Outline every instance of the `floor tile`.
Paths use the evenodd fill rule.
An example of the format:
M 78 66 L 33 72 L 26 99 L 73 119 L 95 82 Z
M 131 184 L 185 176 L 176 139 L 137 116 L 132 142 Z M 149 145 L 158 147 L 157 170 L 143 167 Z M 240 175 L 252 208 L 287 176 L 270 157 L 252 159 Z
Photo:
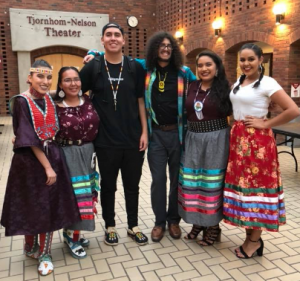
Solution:
M 41 278 L 37 272 L 38 261 L 26 258 L 23 253 L 23 236 L 5 237 L 5 229 L 0 226 L 0 281 L 99 281 L 103 280 L 124 281 L 138 281 L 142 280 L 151 281 L 184 281 L 215 281 L 219 280 L 234 281 L 259 281 L 263 280 L 274 281 L 300 281 L 300 171 L 296 173 L 294 169 L 294 163 L 289 155 L 280 153 L 279 158 L 284 186 L 287 217 L 287 224 L 281 227 L 279 232 L 264 232 L 262 237 L 265 243 L 264 256 L 246 260 L 241 260 L 236 257 L 234 250 L 242 244 L 246 234 L 243 229 L 221 223 L 222 233 L 222 242 L 210 247 L 201 247 L 194 241 L 183 239 L 184 235 L 190 231 L 192 226 L 181 220 L 182 238 L 178 240 L 172 239 L 167 230 L 163 239 L 158 243 L 152 242 L 150 237 L 155 220 L 151 206 L 150 194 L 151 176 L 147 161 L 144 162 L 143 173 L 140 184 L 139 224 L 141 229 L 149 238 L 149 245 L 139 246 L 127 236 L 127 218 L 121 176 L 117 180 L 118 189 L 116 193 L 116 221 L 119 237 L 119 245 L 114 247 L 104 244 L 104 223 L 101 217 L 101 207 L 98 206 L 99 215 L 96 219 L 96 230 L 92 232 L 83 231 L 83 235 L 90 240 L 90 245 L 86 250 L 88 255 L 86 259 L 78 260 L 73 258 L 64 244 L 61 231 L 55 231 L 53 239 L 52 255 L 55 267 L 54 274 Z M 13 135 L 10 117 L 0 117 L 0 122 L 5 124 L 5 129 L 0 137 L 0 209 L 2 207 L 11 158 L 13 154 L 11 140 Z M 300 148 L 295 148 L 296 157 L 300 162 Z M 287 148 L 278 147 L 279 151 Z

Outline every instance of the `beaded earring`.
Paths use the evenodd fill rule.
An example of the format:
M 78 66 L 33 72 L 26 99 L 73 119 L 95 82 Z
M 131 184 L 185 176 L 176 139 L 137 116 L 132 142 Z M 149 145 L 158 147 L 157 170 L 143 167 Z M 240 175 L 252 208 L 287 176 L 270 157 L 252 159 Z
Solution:
M 64 98 L 65 96 L 65 94 L 63 90 L 60 90 L 58 94 L 60 98 Z

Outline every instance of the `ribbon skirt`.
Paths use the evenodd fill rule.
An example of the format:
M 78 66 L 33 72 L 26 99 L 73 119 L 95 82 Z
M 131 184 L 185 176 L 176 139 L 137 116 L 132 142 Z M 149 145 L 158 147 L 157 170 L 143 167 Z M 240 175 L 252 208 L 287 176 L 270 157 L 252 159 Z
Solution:
M 244 228 L 277 232 L 280 225 L 286 224 L 284 197 L 279 166 L 276 143 L 271 129 L 262 129 L 246 128 L 245 124 L 241 121 L 236 121 L 232 127 L 230 139 L 230 151 L 225 180 L 224 197 L 223 208 L 224 222 L 232 225 L 239 226 Z

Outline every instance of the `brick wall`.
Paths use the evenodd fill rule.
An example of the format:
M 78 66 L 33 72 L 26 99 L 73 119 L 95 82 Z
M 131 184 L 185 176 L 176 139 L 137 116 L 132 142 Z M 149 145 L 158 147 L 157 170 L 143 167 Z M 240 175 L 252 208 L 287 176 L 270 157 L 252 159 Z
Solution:
M 157 2 L 158 28 L 167 30 L 174 34 L 176 30 L 182 29 L 184 33 L 184 46 L 186 57 L 186 63 L 193 70 L 195 69 L 193 57 L 195 50 L 209 49 L 214 51 L 220 55 L 224 62 L 227 75 L 231 83 L 235 82 L 237 74 L 237 53 L 240 46 L 247 42 L 261 41 L 273 47 L 273 76 L 283 87 L 290 94 L 290 83 L 300 83 L 300 19 L 299 15 L 300 9 L 300 0 L 289 0 L 281 1 L 286 3 L 287 9 L 286 15 L 282 25 L 278 26 L 275 25 L 275 16 L 272 12 L 273 5 L 280 1 L 271 0 L 201 0 L 166 0 Z M 213 20 L 221 15 L 224 23 L 222 29 L 221 36 L 216 38 L 212 26 Z M 300 98 L 294 100 L 300 105 Z
M 237 52 L 241 45 L 247 42 L 260 41 L 273 47 L 273 76 L 283 87 L 290 94 L 290 83 L 300 83 L 300 0 L 285 0 L 287 7 L 287 13 L 282 25 L 276 26 L 272 8 L 277 1 L 273 0 L 172 0 L 158 1 L 154 0 L 132 1 L 119 1 L 115 0 L 105 1 L 98 0 L 90 1 L 75 0 L 70 2 L 50 0 L 45 2 L 19 0 L 12 4 L 8 1 L 0 6 L 0 54 L 4 60 L 4 69 L 0 71 L 0 114 L 7 114 L 6 106 L 8 98 L 18 92 L 17 54 L 11 51 L 11 41 L 8 8 L 16 8 L 81 12 L 108 13 L 111 21 L 115 21 L 125 27 L 127 44 L 124 52 L 134 57 L 144 57 L 144 43 L 155 30 L 165 30 L 174 34 L 176 30 L 182 29 L 184 33 L 184 51 L 186 55 L 186 63 L 195 72 L 195 57 L 198 52 L 205 49 L 213 50 L 220 55 L 224 62 L 228 78 L 232 84 L 236 80 L 237 64 Z M 221 14 L 224 21 L 220 38 L 215 36 L 211 24 Z M 140 22 L 138 28 L 130 30 L 125 23 L 128 15 L 136 15 Z M 300 105 L 300 98 L 294 100 Z M 54 51 L 50 47 L 49 52 Z
M 66 1 L 57 1 L 53 0 L 45 1 L 23 0 L 17 1 L 2 1 L 0 8 L 0 54 L 3 58 L 3 70 L 0 69 L 0 115 L 8 114 L 7 104 L 10 97 L 19 93 L 18 78 L 17 53 L 12 51 L 11 40 L 9 14 L 9 8 L 45 10 L 71 12 L 96 13 L 109 14 L 109 19 L 118 23 L 125 29 L 125 37 L 127 44 L 124 50 L 125 53 L 134 57 L 144 57 L 144 46 L 147 39 L 156 29 L 156 17 L 155 13 L 156 9 L 156 0 L 147 0 L 139 1 L 125 0 L 121 1 L 115 0 L 102 0 L 84 1 L 80 0 Z M 56 53 L 58 52 L 83 55 L 83 51 L 75 48 L 61 47 L 52 47 L 35 51 L 30 54 L 33 61 L 36 56 L 47 54 Z M 139 24 L 137 28 L 131 30 L 127 25 L 127 16 L 135 15 L 139 20 Z

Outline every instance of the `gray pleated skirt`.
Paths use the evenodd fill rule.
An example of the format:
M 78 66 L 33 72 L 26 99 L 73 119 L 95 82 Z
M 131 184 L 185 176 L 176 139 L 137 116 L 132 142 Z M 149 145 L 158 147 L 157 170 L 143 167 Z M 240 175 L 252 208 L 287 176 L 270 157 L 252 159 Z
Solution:
M 201 133 L 195 133 L 188 130 L 185 141 L 185 150 L 182 156 L 179 178 L 178 197 L 179 207 L 179 214 L 185 222 L 207 227 L 217 225 L 223 218 L 222 206 L 223 200 L 223 192 L 225 175 L 229 152 L 230 127 L 217 131 Z
M 99 191 L 99 175 L 95 169 L 95 162 L 93 158 L 94 148 L 93 143 L 88 143 L 81 146 L 77 146 L 75 145 L 62 147 L 70 174 L 72 184 L 80 213 L 81 217 L 81 221 L 72 225 L 67 228 L 73 230 L 82 230 L 91 231 L 95 230 L 95 224 L 93 208 L 94 204 L 93 199 L 93 193 Z M 92 168 L 92 162 L 94 166 Z

